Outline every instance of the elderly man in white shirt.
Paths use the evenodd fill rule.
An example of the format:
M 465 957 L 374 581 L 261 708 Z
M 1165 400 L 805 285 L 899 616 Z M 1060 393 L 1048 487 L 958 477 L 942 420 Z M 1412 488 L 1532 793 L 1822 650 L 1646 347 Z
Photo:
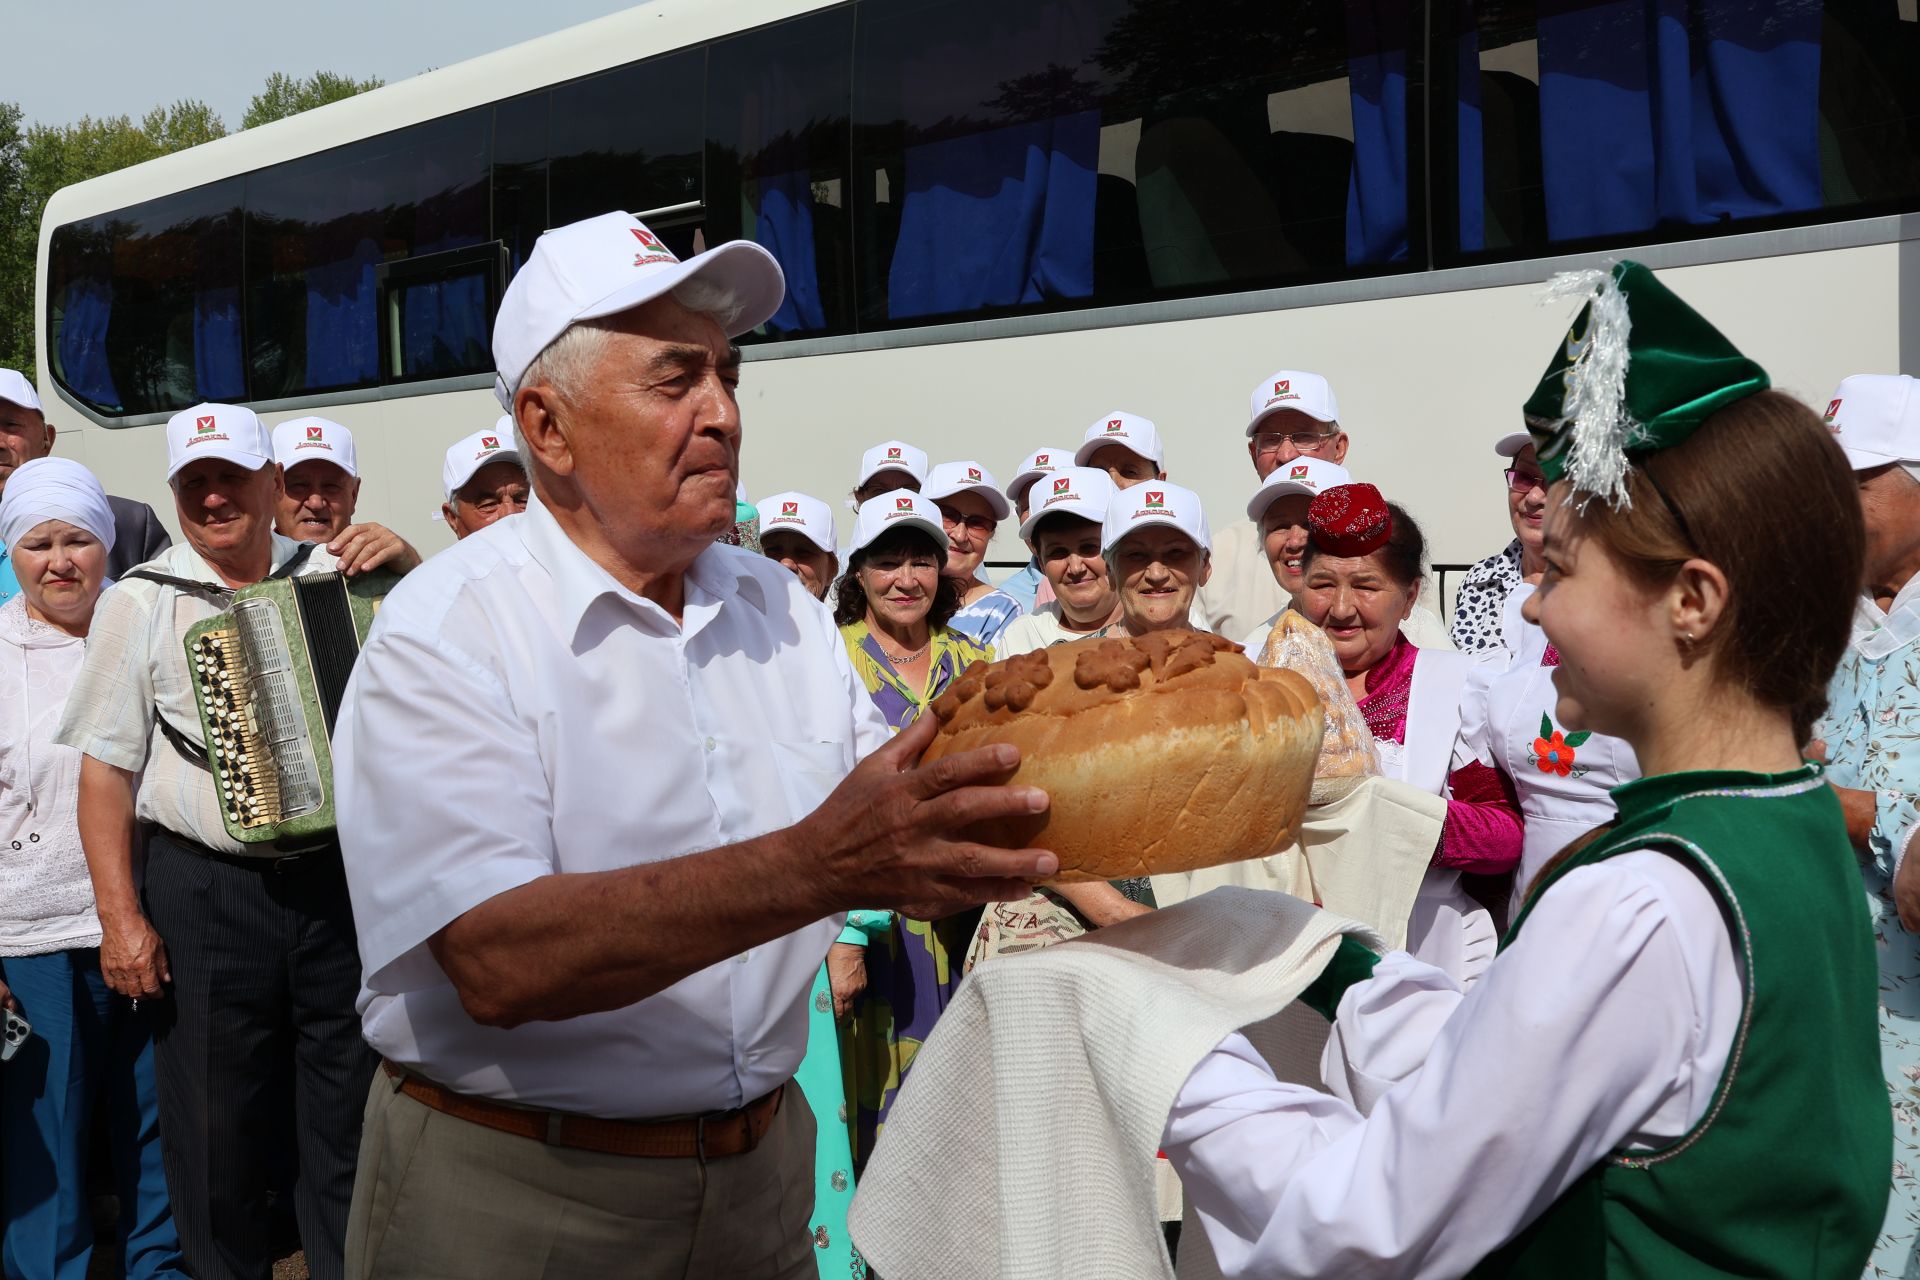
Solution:
M 352 1275 L 811 1276 L 813 1115 L 789 1081 L 805 1049 L 807 991 L 851 904 L 934 913 L 1017 893 L 1058 866 L 1051 854 L 982 848 L 952 835 L 983 815 L 1036 812 L 1045 794 L 1006 785 L 1014 753 L 988 750 L 917 769 L 933 720 L 888 740 L 825 610 L 778 564 L 714 541 L 732 523 L 740 448 L 739 353 L 727 341 L 773 314 L 785 287 L 773 258 L 751 242 L 733 242 L 681 263 L 635 218 L 612 213 L 546 233 L 506 294 L 493 337 L 501 399 L 512 408 L 536 496 L 523 518 L 498 522 L 434 558 L 387 600 L 346 697 L 337 749 L 344 849 L 363 950 L 365 1035 L 388 1061 L 372 1087 L 348 1248 Z

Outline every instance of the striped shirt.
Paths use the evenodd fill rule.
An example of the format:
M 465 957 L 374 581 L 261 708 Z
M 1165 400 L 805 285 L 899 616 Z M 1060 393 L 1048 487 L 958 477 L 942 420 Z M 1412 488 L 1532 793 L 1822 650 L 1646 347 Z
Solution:
M 188 762 L 160 733 L 155 712 L 194 743 L 204 740 L 184 650 L 185 632 L 193 625 L 230 608 L 228 600 L 136 578 L 121 580 L 101 595 L 90 626 L 84 661 L 66 702 L 55 740 L 113 767 L 140 773 L 135 816 L 209 848 L 233 854 L 261 853 L 261 846 L 245 847 L 227 835 L 211 773 L 201 765 Z M 217 584 L 220 575 L 184 540 L 143 566 L 168 575 Z M 338 560 L 317 544 L 296 576 L 335 571 Z M 272 564 L 278 568 L 304 544 L 273 534 Z

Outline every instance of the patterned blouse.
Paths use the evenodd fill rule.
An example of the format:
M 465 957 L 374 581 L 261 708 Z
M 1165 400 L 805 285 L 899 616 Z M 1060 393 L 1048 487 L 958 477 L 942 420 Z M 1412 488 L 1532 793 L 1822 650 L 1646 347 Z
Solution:
M 864 619 L 839 628 L 852 662 L 875 705 L 894 733 L 906 727 L 974 661 L 992 661 L 992 648 L 947 627 L 933 629 L 927 685 L 924 690 L 913 690 L 903 681 L 888 660 Z
M 1504 550 L 1473 565 L 1466 574 L 1458 591 L 1450 634 L 1455 645 L 1461 652 L 1478 653 L 1503 648 L 1502 616 L 1507 595 L 1524 580 L 1521 572 L 1522 550 L 1517 537 Z
M 948 622 L 948 629 L 969 638 L 979 645 L 988 648 L 995 644 L 1007 625 L 1027 611 L 1017 599 L 1004 589 L 996 589 L 959 608 Z

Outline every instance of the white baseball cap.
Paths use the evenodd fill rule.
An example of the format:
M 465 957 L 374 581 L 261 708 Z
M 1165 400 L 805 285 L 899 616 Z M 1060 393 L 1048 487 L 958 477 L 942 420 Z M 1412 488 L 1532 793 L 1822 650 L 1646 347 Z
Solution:
M 1039 522 L 1047 516 L 1064 513 L 1103 525 L 1108 505 L 1115 490 L 1110 476 L 1103 470 L 1085 467 L 1064 467 L 1052 472 L 1034 491 L 1028 517 L 1020 526 L 1020 537 L 1030 540 Z
M 1328 381 L 1316 373 L 1282 369 L 1274 372 L 1253 389 L 1251 396 L 1251 414 L 1246 434 L 1251 439 L 1262 420 L 1270 414 L 1285 409 L 1297 410 L 1322 423 L 1337 424 L 1339 417 L 1337 401 Z
M 785 296 L 785 279 L 774 255 L 752 241 L 734 239 L 683 262 L 639 220 L 624 212 L 610 212 L 546 231 L 507 288 L 494 323 L 492 345 L 497 372 L 495 395 L 508 408 L 526 370 L 539 354 L 575 322 L 614 315 L 653 301 L 693 278 L 707 278 L 735 293 L 743 309 L 728 328 L 729 338 L 757 328 L 777 311 Z
M 897 490 L 870 498 L 858 507 L 850 554 L 863 550 L 883 534 L 895 528 L 910 527 L 919 529 L 933 537 L 942 556 L 946 553 L 948 542 L 940 511 L 930 498 L 908 490 Z
M 309 461 L 324 461 L 337 466 L 350 476 L 358 477 L 355 444 L 350 430 L 339 423 L 320 417 L 302 417 L 281 422 L 272 429 L 273 458 L 285 469 Z
M 1207 552 L 1211 547 L 1209 527 L 1198 495 L 1185 487 L 1164 482 L 1152 481 L 1113 491 L 1104 515 L 1101 547 L 1105 552 L 1135 530 L 1153 525 L 1168 525 L 1183 531 Z
M 925 483 L 928 473 L 928 458 L 924 451 L 898 440 L 889 440 L 870 448 L 863 454 L 860 473 L 855 488 L 863 485 L 884 470 L 897 470 L 906 472 L 918 482 Z
M 253 411 L 241 406 L 203 402 L 174 414 L 167 422 L 168 469 L 166 475 L 169 482 L 185 465 L 203 458 L 212 457 L 232 462 L 249 470 L 257 470 L 273 461 L 273 448 L 268 431 Z
M 1116 410 L 1097 420 L 1089 426 L 1074 457 L 1075 465 L 1084 466 L 1096 451 L 1107 444 L 1118 444 L 1153 463 L 1157 470 L 1164 470 L 1164 449 L 1154 422 L 1136 415 Z
M 754 504 L 759 514 L 761 536 L 778 531 L 795 532 L 801 534 L 822 552 L 833 554 L 837 551 L 833 518 L 830 507 L 823 501 L 795 491 L 787 491 L 771 495 Z
M 43 407 L 31 382 L 19 371 L 8 368 L 0 368 L 0 401 L 5 401 L 32 410 L 41 411 Z
M 1515 457 L 1527 447 L 1534 443 L 1532 435 L 1526 431 L 1504 434 L 1496 443 L 1494 448 L 1497 455 L 1510 459 Z
M 1006 486 L 1005 493 L 1008 499 L 1017 506 L 1022 500 L 1027 491 L 1040 477 L 1071 465 L 1074 449 L 1058 447 L 1042 447 L 1027 456 L 1022 462 L 1018 471 Z
M 1351 483 L 1350 473 L 1341 465 L 1314 457 L 1302 455 L 1275 467 L 1247 504 L 1247 517 L 1257 522 L 1262 519 L 1268 507 L 1278 498 L 1291 494 L 1315 496 L 1323 490 Z
M 480 469 L 496 461 L 512 461 L 525 470 L 525 461 L 516 448 L 512 434 L 513 420 L 510 415 L 502 415 L 492 430 L 477 432 L 458 441 L 447 450 L 443 467 L 443 485 L 448 502 Z
M 1854 471 L 1863 471 L 1890 464 L 1920 461 L 1920 386 L 1911 375 L 1861 374 L 1848 377 L 1837 386 L 1824 414 L 1824 423 L 1834 434 Z
M 977 461 L 960 461 L 939 464 L 933 467 L 920 491 L 930 499 L 937 500 L 962 492 L 975 492 L 988 502 L 996 520 L 1006 520 L 1012 513 L 1012 507 L 993 476 Z

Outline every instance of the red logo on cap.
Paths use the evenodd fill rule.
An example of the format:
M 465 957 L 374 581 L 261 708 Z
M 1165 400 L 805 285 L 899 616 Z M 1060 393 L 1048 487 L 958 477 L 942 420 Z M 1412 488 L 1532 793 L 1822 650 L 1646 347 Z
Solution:
M 217 419 L 213 416 L 200 416 L 195 419 L 198 434 L 207 434 L 215 430 Z
M 1274 385 L 1274 395 L 1277 396 L 1285 395 L 1290 393 L 1290 380 L 1277 380 Z
M 1045 453 L 1040 453 L 1035 456 L 1034 464 L 1037 466 L 1046 466 L 1049 462 L 1049 455 Z
M 980 470 L 975 468 L 968 468 L 967 472 L 969 480 L 977 482 L 982 480 L 982 474 Z
M 306 439 L 312 441 L 319 441 L 323 439 L 323 428 L 319 426 L 310 426 L 306 428 Z
M 498 436 L 483 436 L 481 439 L 481 448 L 490 450 L 499 448 Z
M 898 447 L 891 447 L 887 449 L 886 456 L 888 460 L 898 460 L 902 458 L 902 450 Z
M 1062 494 L 1067 493 L 1070 489 L 1071 481 L 1069 477 L 1056 478 L 1053 483 L 1053 492 L 1056 494 Z
M 782 507 L 782 514 L 786 516 L 797 516 L 799 513 L 799 506 L 798 502 L 783 502 Z
M 1827 407 L 1824 417 L 1825 422 L 1832 424 L 1842 403 L 1842 399 L 1834 399 Z
M 1303 464 L 1293 466 L 1290 471 L 1289 480 L 1303 480 L 1308 478 L 1309 472 L 1309 467 Z
M 1160 508 L 1164 506 L 1164 491 L 1146 491 L 1145 496 L 1145 505 L 1150 508 Z
M 1108 421 L 1105 429 L 1108 434 L 1116 433 L 1121 431 L 1123 424 L 1122 419 L 1116 418 Z
M 914 508 L 914 502 L 912 498 L 896 498 L 896 511 L 912 511 Z

